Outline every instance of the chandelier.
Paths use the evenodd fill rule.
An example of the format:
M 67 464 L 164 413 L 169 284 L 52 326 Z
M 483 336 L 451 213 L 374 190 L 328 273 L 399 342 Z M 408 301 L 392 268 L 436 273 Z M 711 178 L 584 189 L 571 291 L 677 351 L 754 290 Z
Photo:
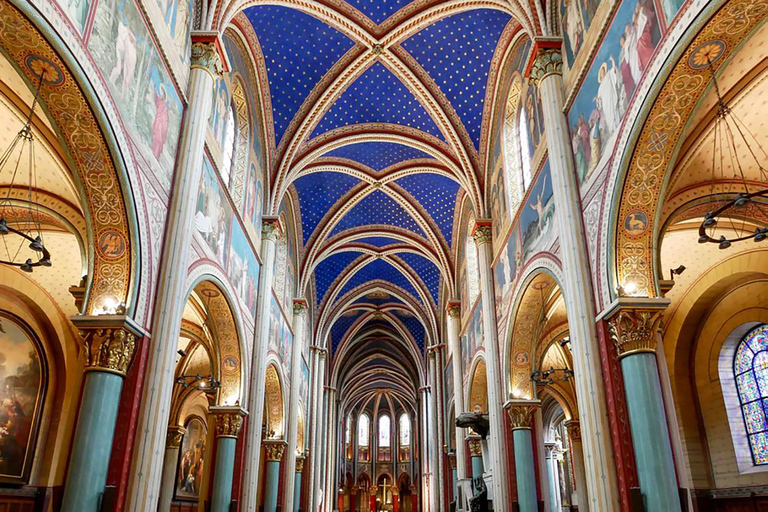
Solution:
M 17 267 L 26 272 L 32 272 L 35 267 L 51 267 L 51 255 L 44 245 L 41 225 L 42 217 L 38 207 L 37 194 L 37 178 L 35 166 L 34 136 L 32 129 L 32 120 L 38 103 L 45 71 L 40 74 L 31 108 L 23 126 L 0 158 L 0 177 L 10 175 L 10 182 L 5 193 L 0 198 L 0 263 L 11 266 Z M 27 165 L 23 165 L 26 156 Z M 27 183 L 22 183 L 26 176 Z
M 711 60 L 707 57 L 707 67 L 711 73 L 714 90 L 717 96 L 717 112 L 715 121 L 710 202 L 711 209 L 706 213 L 699 228 L 699 244 L 716 243 L 720 249 L 727 249 L 734 243 L 752 239 L 756 242 L 764 241 L 768 235 L 768 230 L 763 209 L 768 198 L 768 189 L 763 188 L 768 180 L 768 174 L 763 164 L 768 161 L 768 156 L 755 136 L 724 101 Z M 729 190 L 718 193 L 715 189 L 717 180 L 733 183 Z M 757 171 L 759 175 L 759 182 L 747 179 L 746 171 Z M 745 153 L 740 158 L 739 151 Z

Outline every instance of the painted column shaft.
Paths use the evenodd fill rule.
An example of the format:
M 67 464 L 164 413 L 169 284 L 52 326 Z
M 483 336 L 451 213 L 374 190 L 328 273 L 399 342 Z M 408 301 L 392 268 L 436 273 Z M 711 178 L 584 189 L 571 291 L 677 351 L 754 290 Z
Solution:
M 480 278 L 480 289 L 482 298 L 483 338 L 486 360 L 488 399 L 490 428 L 489 443 L 490 464 L 493 477 L 493 491 L 494 501 L 502 510 L 510 507 L 511 502 L 506 467 L 508 455 L 503 407 L 505 396 L 501 387 L 504 380 L 500 374 L 501 366 L 496 319 L 495 294 L 493 281 L 492 264 L 493 259 L 490 226 L 476 229 L 475 238 L 477 247 Z M 477 231 L 480 229 L 488 230 L 479 237 Z
M 550 507 L 552 512 L 560 512 L 561 508 L 561 501 L 559 479 L 559 470 L 557 456 L 552 447 L 547 447 L 547 454 L 546 461 L 549 492 Z
M 158 512 L 169 512 L 174 493 L 176 480 L 176 470 L 178 462 L 179 452 L 179 446 L 166 448 L 164 457 L 161 488 L 159 497 Z
M 211 491 L 211 512 L 229 512 L 230 504 L 232 500 L 232 489 L 234 472 L 235 454 L 237 439 L 233 437 L 217 437 L 217 443 L 216 460 L 215 464 L 213 485 Z
M 162 464 L 155 455 L 164 451 L 166 436 L 165 426 L 169 421 L 177 345 L 168 341 L 178 339 L 187 290 L 186 283 L 198 188 L 202 174 L 204 144 L 212 103 L 214 77 L 211 71 L 193 65 L 189 77 L 189 104 L 185 112 L 166 224 L 163 251 L 154 303 L 154 311 L 144 391 L 134 448 L 130 487 L 127 495 L 126 512 L 144 512 L 156 510 L 162 476 Z
M 267 460 L 266 465 L 266 478 L 264 500 L 264 512 L 276 512 L 277 508 L 277 498 L 279 482 L 280 465 L 280 461 Z
M 534 467 L 534 456 L 532 442 L 532 433 L 530 429 L 521 428 L 513 431 L 514 452 L 515 458 L 517 487 L 519 508 L 520 512 L 538 512 L 536 485 L 536 479 Z
M 449 307 L 447 323 L 448 341 L 448 346 L 452 359 L 454 405 L 456 417 L 465 412 L 463 382 L 463 378 L 461 366 L 461 358 L 459 334 L 460 312 L 460 306 L 455 305 Z M 466 430 L 451 424 L 451 428 L 455 428 L 456 434 L 456 463 L 457 479 L 462 480 L 466 478 L 466 457 L 465 444 Z M 455 484 L 454 489 L 458 488 Z
M 326 440 L 325 445 L 325 459 L 326 465 L 324 491 L 324 510 L 327 512 L 332 512 L 337 502 L 336 492 L 338 488 L 334 485 L 337 462 L 336 441 L 337 437 L 336 432 L 337 425 L 336 410 L 336 391 L 332 388 L 327 388 L 327 401 L 325 435 Z
M 287 511 L 293 510 L 294 494 L 294 480 L 296 476 L 296 456 L 304 447 L 297 447 L 299 408 L 299 383 L 301 379 L 301 354 L 303 353 L 305 317 L 306 307 L 304 302 L 294 302 L 294 312 L 293 323 L 294 341 L 291 358 L 291 382 L 289 404 L 288 437 L 288 445 L 287 450 L 288 458 L 285 471 L 286 479 L 284 489 L 283 509 Z
M 301 489 L 302 479 L 302 473 L 296 471 L 294 481 L 293 505 L 292 512 L 298 512 L 300 508 Z
M 436 444 L 438 427 L 436 420 L 437 416 L 436 409 L 436 395 L 434 391 L 436 388 L 436 352 L 430 349 L 428 357 L 429 359 L 428 376 L 430 388 L 426 395 L 428 402 L 428 426 L 429 436 L 428 441 L 430 474 L 430 481 L 429 485 L 431 490 L 430 498 L 431 510 L 438 511 L 444 510 L 440 498 L 438 473 L 439 456 Z
M 473 480 L 478 478 L 482 478 L 484 471 L 484 467 L 483 460 L 481 455 L 471 457 L 472 472 L 472 476 Z
M 324 377 L 325 369 L 325 354 L 323 350 L 314 346 L 313 355 L 313 372 L 312 377 L 313 381 L 311 426 L 310 430 L 312 437 L 310 451 L 310 475 L 309 498 L 308 508 L 312 512 L 317 512 L 319 500 L 318 492 L 319 488 L 318 482 L 319 474 L 319 463 L 321 456 L 320 437 L 322 425 L 321 414 L 322 410 Z
M 123 377 L 114 373 L 90 371 L 85 374 L 85 379 L 80 409 L 74 438 L 61 511 L 66 512 L 98 512 L 106 481 L 123 381 Z
M 251 413 L 249 420 L 249 426 L 246 433 L 242 481 L 241 502 L 242 511 L 256 511 L 259 485 L 258 481 L 260 464 L 265 393 L 266 373 L 266 362 L 269 343 L 270 312 L 276 250 L 276 241 L 279 234 L 279 227 L 276 221 L 270 220 L 268 223 L 265 219 L 262 228 L 262 241 L 261 254 L 263 263 L 258 288 L 258 300 L 256 321 L 254 331 L 254 345 L 251 364 L 251 377 L 249 385 L 248 409 Z
M 582 216 L 580 209 L 580 200 L 566 118 L 562 111 L 564 103 L 562 75 L 551 73 L 540 80 L 538 86 L 543 111 L 556 212 L 565 279 L 563 289 L 569 326 L 569 335 L 572 341 L 577 401 L 582 426 L 584 447 L 590 457 L 585 463 L 590 508 L 596 511 L 620 510 L 620 501 L 613 459 L 613 455 L 596 328 L 593 291 Z M 582 503 L 587 504 L 587 493 L 583 493 Z
M 439 493 L 440 508 L 441 512 L 447 510 L 447 495 L 445 487 L 446 478 L 445 471 L 446 458 L 443 450 L 444 444 L 444 435 L 445 429 L 443 400 L 444 394 L 443 385 L 444 387 L 443 376 L 444 360 L 442 347 L 438 347 L 436 351 L 436 371 L 435 375 L 436 389 L 434 392 L 434 399 L 436 406 L 436 422 L 437 428 L 436 449 L 438 460 L 437 470 L 438 474 L 437 478 L 438 482 L 437 488 Z
M 673 457 L 669 440 L 669 435 L 655 354 L 650 352 L 629 355 L 621 359 L 621 363 L 629 412 L 630 424 L 640 486 L 647 511 L 679 512 L 681 508 Z

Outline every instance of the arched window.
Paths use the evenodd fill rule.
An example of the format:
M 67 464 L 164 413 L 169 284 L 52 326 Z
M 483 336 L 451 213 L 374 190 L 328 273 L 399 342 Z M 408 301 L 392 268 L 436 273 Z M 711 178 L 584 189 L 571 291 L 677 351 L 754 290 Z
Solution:
M 768 465 L 768 325 L 762 325 L 753 329 L 746 334 L 738 346 L 734 359 L 733 369 L 747 435 L 754 465 Z
M 479 294 L 479 284 L 480 280 L 478 262 L 477 246 L 472 235 L 475 222 L 473 218 L 468 226 L 465 251 L 466 255 L 467 277 L 468 296 L 469 302 L 468 307 L 472 308 Z
M 367 414 L 360 415 L 358 426 L 358 447 L 369 447 L 370 427 L 370 420 Z
M 410 419 L 407 413 L 402 413 L 399 419 L 399 440 L 400 446 L 409 446 L 411 442 L 411 424 Z
M 391 419 L 387 414 L 380 416 L 379 420 L 378 431 L 378 446 L 382 448 L 386 448 L 391 446 Z
M 521 179 L 523 192 L 527 190 L 530 185 L 532 176 L 531 169 L 531 157 L 529 148 L 530 146 L 528 120 L 524 109 L 520 109 L 519 120 L 519 136 L 521 160 Z
M 347 418 L 347 420 L 345 432 L 345 442 L 347 445 L 351 444 L 351 423 L 352 423 L 351 419 L 352 419 L 350 414 Z
M 231 184 L 231 176 L 233 167 L 237 132 L 237 116 L 234 104 L 230 104 L 229 108 L 226 115 L 224 126 L 224 136 L 222 149 L 221 176 L 225 186 L 229 187 Z
M 506 191 L 509 205 L 508 210 L 509 215 L 513 217 L 522 201 L 525 190 L 523 180 L 519 127 L 518 125 L 520 100 L 520 81 L 516 78 L 511 87 L 506 106 L 503 130 L 503 150 Z

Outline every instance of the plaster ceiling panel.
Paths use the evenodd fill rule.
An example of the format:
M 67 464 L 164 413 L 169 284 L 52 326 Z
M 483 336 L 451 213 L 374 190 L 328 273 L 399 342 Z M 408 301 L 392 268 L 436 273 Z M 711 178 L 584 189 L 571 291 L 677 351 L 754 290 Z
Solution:
M 34 90 L 33 92 L 16 69 L 4 55 L 0 53 L 0 81 L 22 100 L 27 105 L 31 105 L 34 98 Z M 53 130 L 53 125 L 44 113 L 39 110 L 37 112 L 44 123 L 49 129 Z

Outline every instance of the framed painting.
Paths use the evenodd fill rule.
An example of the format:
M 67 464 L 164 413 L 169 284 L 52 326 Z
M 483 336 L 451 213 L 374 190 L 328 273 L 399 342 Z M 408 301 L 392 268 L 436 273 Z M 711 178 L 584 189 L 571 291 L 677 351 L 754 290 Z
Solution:
M 200 487 L 203 479 L 207 432 L 206 424 L 199 417 L 192 417 L 185 426 L 186 430 L 180 447 L 175 490 L 176 499 L 195 501 L 199 500 Z

